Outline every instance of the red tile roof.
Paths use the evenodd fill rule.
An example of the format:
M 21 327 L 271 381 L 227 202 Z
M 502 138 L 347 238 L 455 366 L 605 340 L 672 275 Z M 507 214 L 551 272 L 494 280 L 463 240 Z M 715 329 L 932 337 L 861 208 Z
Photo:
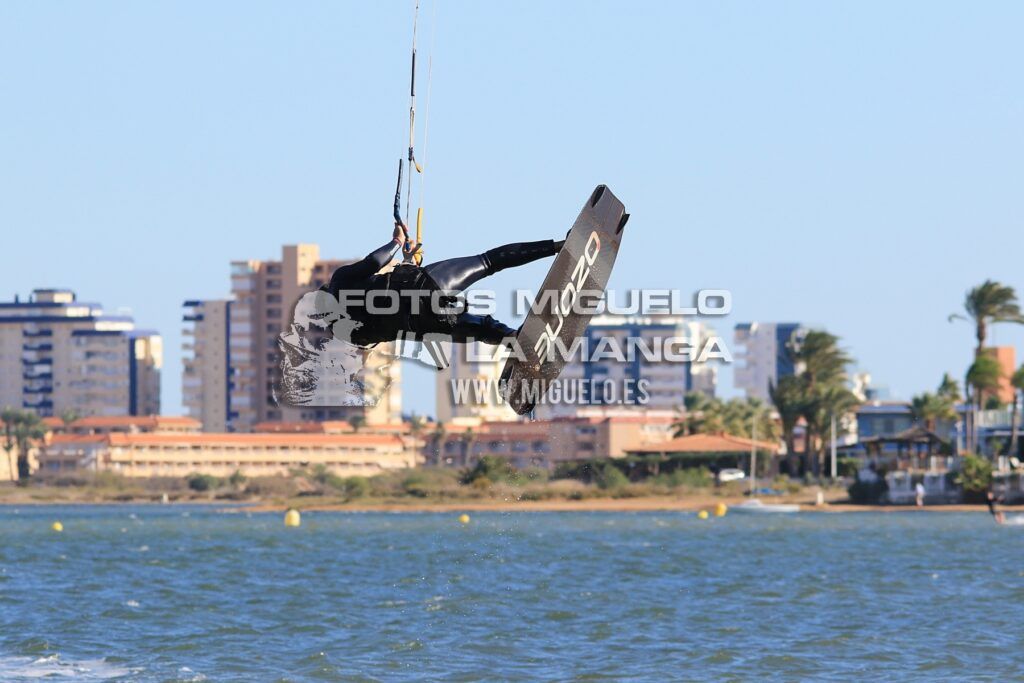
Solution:
M 74 429 L 93 428 L 136 427 L 154 429 L 162 427 L 181 427 L 197 429 L 201 428 L 202 423 L 192 417 L 176 416 L 151 415 L 147 416 L 91 416 L 80 418 L 69 425 Z
M 178 445 L 204 447 L 222 445 L 243 446 L 290 447 L 317 446 L 403 446 L 405 441 L 395 435 L 353 434 L 311 434 L 305 433 L 291 434 L 242 433 L 159 434 L 145 433 L 132 434 L 113 433 L 108 436 L 111 446 Z
M 74 444 L 97 444 L 106 442 L 109 436 L 105 434 L 89 434 L 85 435 L 79 434 L 52 434 L 47 443 L 49 445 Z
M 252 431 L 256 433 L 312 433 L 345 432 L 352 431 L 351 423 L 341 420 L 332 421 L 316 421 L 300 422 L 270 421 L 260 422 L 254 425 Z
M 652 444 L 644 444 L 624 449 L 628 452 L 643 453 L 683 453 L 687 452 L 706 453 L 749 453 L 754 442 L 749 439 L 723 434 L 696 434 L 674 438 L 668 441 Z M 779 444 L 767 442 L 757 441 L 757 448 L 774 452 L 779 451 Z

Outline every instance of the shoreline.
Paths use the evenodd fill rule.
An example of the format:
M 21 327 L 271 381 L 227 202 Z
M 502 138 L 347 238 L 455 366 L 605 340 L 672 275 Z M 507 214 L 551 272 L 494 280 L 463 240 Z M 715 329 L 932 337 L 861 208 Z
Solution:
M 505 500 L 476 500 L 436 502 L 387 500 L 352 502 L 339 502 L 326 500 L 254 501 L 233 501 L 213 498 L 176 500 L 165 503 L 149 499 L 127 500 L 0 500 L 0 509 L 16 507 L 129 506 L 213 506 L 226 513 L 255 512 L 259 513 L 284 512 L 291 507 L 306 512 L 399 512 L 422 513 L 489 512 L 695 512 L 711 509 L 722 502 L 731 509 L 747 498 L 694 495 L 684 499 L 667 497 L 599 498 L 576 500 L 521 501 Z M 854 504 L 842 498 L 821 505 L 795 496 L 781 498 L 772 502 L 798 503 L 802 512 L 845 513 L 870 512 L 898 513 L 953 512 L 989 512 L 984 504 L 948 504 L 919 507 L 912 505 L 884 505 Z

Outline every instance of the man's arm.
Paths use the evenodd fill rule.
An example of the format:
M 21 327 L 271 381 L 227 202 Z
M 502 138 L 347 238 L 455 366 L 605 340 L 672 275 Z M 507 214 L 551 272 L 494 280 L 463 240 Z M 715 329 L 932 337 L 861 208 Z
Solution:
M 371 276 L 382 268 L 389 262 L 396 250 L 404 244 L 404 237 L 400 226 L 396 226 L 394 235 L 391 241 L 373 251 L 360 261 L 340 267 L 333 273 L 328 289 L 332 295 L 337 296 L 338 291 L 345 288 L 346 284 L 357 282 Z

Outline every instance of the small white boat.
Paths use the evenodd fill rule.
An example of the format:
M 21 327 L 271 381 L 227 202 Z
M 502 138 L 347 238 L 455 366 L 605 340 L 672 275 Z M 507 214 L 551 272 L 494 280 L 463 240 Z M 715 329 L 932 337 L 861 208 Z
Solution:
M 800 511 L 800 507 L 798 504 L 764 503 L 760 500 L 755 498 L 731 507 L 730 512 L 737 512 L 765 514 L 778 513 L 795 513 Z

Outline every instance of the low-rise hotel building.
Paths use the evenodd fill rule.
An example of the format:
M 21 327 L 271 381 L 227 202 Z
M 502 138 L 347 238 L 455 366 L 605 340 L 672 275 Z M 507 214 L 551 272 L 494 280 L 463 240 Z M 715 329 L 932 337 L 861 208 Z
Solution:
M 38 451 L 38 468 L 45 473 L 73 471 L 110 471 L 129 477 L 184 477 L 195 472 L 226 477 L 237 471 L 247 476 L 282 476 L 295 470 L 322 465 L 339 476 L 372 476 L 388 470 L 416 467 L 424 461 L 416 440 L 398 433 L 370 433 L 297 431 L 270 433 L 200 433 L 197 421 L 187 418 L 154 416 L 144 420 L 100 421 L 95 418 L 76 421 L 62 433 L 51 433 Z

